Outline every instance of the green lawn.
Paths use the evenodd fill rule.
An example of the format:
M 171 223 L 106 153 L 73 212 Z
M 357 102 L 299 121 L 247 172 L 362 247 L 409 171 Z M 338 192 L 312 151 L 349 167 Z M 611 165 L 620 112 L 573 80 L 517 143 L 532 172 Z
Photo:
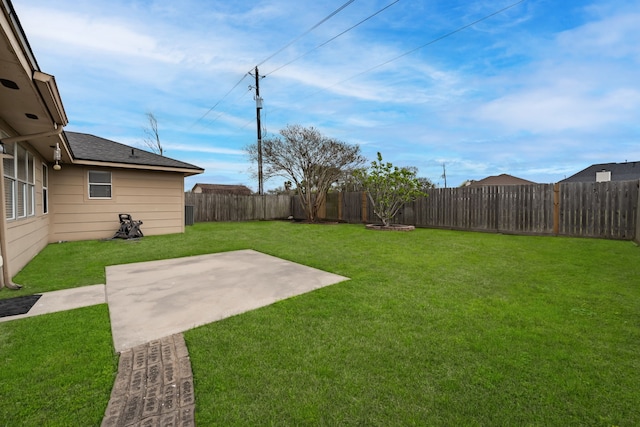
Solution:
M 113 349 L 107 305 L 103 304 L 85 308 L 8 322 L 0 324 L 0 357 L 2 361 L 0 372 L 0 426 L 100 426 L 115 378 L 118 358 Z
M 640 248 L 630 242 L 583 239 L 515 236 L 420 229 L 409 233 L 375 232 L 356 225 L 309 225 L 278 222 L 196 224 L 183 235 L 147 237 L 139 241 L 80 242 L 50 245 L 13 280 L 26 286 L 24 291 L 0 291 L 1 297 L 104 282 L 104 265 L 249 248 L 352 278 L 344 282 L 185 333 L 194 369 L 198 425 L 559 425 L 640 426 Z M 83 336 L 88 328 L 103 330 L 108 321 L 87 309 L 71 311 L 76 320 L 59 339 L 69 347 L 101 354 L 95 361 L 77 360 L 95 374 L 90 394 L 103 396 L 103 412 L 110 390 L 102 384 L 113 380 L 115 362 L 104 355 L 103 339 L 91 340 Z M 36 337 L 59 327 L 59 314 L 41 317 L 0 324 L 0 356 L 5 361 L 17 350 L 12 338 L 21 334 Z M 2 372 L 2 396 L 19 394 L 23 383 L 39 381 L 29 376 L 30 357 L 23 357 L 25 379 L 17 383 Z M 58 421 L 44 425 L 63 425 L 78 412 L 60 404 Z M 43 407 L 43 392 L 27 392 L 34 408 Z M 0 398 L 0 420 L 5 420 L 13 405 Z M 83 425 L 95 425 L 95 414 L 76 419 Z M 52 394 L 68 394 L 75 391 L 50 386 Z M 67 369 L 46 363 L 55 376 Z M 39 346 L 37 337 L 22 346 Z M 3 371 L 14 365 L 4 363 Z

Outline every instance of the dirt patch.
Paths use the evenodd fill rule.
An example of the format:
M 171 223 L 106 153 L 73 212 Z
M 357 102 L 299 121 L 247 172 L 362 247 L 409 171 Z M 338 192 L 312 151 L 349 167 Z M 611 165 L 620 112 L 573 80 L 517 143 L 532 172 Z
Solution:
M 305 220 L 301 220 L 295 219 L 297 220 L 291 220 L 291 222 L 299 224 L 305 224 L 326 225 L 337 225 L 341 222 L 335 221 L 325 220 L 311 221 Z

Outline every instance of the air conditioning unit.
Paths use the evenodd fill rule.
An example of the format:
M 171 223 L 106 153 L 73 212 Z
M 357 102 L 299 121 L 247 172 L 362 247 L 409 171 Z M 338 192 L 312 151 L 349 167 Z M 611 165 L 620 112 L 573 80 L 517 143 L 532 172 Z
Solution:
M 185 205 L 185 225 L 188 226 L 194 225 L 194 206 L 190 205 Z

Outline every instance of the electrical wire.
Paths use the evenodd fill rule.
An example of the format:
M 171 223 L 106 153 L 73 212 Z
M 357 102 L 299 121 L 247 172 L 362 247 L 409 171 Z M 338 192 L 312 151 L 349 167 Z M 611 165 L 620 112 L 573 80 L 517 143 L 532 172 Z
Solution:
M 308 98 L 358 77 L 389 64 L 424 48 L 443 40 L 506 11 L 526 1 L 527 0 L 520 0 L 507 6 L 447 33 L 417 47 L 388 60 L 319 90 L 307 96 Z M 272 74 L 308 54 L 322 47 L 385 10 L 400 0 L 396 0 L 372 15 L 368 17 L 346 30 L 291 61 L 272 71 L 266 75 Z M 256 65 L 260 66 L 309 33 L 355 1 L 356 0 L 349 0 L 338 9 L 305 32 L 271 55 Z M 194 124 L 198 123 L 212 111 L 251 73 L 252 69 L 247 73 L 225 94 L 223 98 L 212 107 L 199 119 Z M 243 129 L 252 122 L 250 121 L 242 127 Z
M 275 52 L 256 65 L 256 68 L 268 61 L 300 39 L 346 8 L 348 6 L 356 0 L 349 0 L 333 12 L 303 33 Z M 242 81 L 249 75 L 250 75 L 254 68 L 253 68 L 243 75 L 243 76 L 223 97 L 190 126 L 192 127 L 198 123 L 214 110 L 235 88 L 239 86 Z
M 349 0 L 326 17 L 306 31 L 272 54 L 266 58 L 256 65 L 258 67 L 274 57 L 312 31 L 334 16 L 340 12 L 356 0 Z
M 312 52 L 328 44 L 334 40 L 345 34 L 384 11 L 395 4 L 401 0 L 396 0 L 354 25 L 335 36 L 321 44 L 306 52 L 292 60 L 286 63 L 266 74 L 265 77 L 270 75 L 278 71 L 296 61 L 302 58 Z
M 320 89 L 310 94 L 305 98 L 310 98 L 318 94 L 358 77 L 384 66 L 411 54 L 419 50 L 438 42 L 464 30 L 472 26 L 504 12 L 527 0 L 520 0 L 497 11 L 485 16 L 436 38 L 424 44 L 386 61 L 331 85 Z M 250 121 L 242 127 L 243 129 L 251 123 Z M 272 112 L 280 110 L 282 108 L 278 108 L 270 111 Z M 277 70 L 273 70 L 270 74 Z
M 374 70 L 382 67 L 424 48 L 458 33 L 479 23 L 491 18 L 508 10 L 526 1 L 527 0 L 520 0 L 497 11 L 485 16 L 434 39 L 424 44 L 386 61 L 347 78 L 313 93 L 311 96 L 331 88 L 368 73 Z
M 239 86 L 246 77 L 247 77 L 248 73 L 245 73 L 243 76 L 229 91 L 205 113 L 191 125 L 191 128 L 197 124 L 202 120 L 216 108 L 223 100 L 227 98 L 231 92 Z
M 242 95 L 235 99 L 229 106 L 230 107 L 234 105 L 235 105 L 251 91 L 251 87 L 249 87 L 246 91 L 242 93 Z M 216 122 L 220 117 L 224 115 L 224 111 L 222 111 L 217 114 L 212 120 L 208 120 L 206 123 L 207 127 L 208 126 Z

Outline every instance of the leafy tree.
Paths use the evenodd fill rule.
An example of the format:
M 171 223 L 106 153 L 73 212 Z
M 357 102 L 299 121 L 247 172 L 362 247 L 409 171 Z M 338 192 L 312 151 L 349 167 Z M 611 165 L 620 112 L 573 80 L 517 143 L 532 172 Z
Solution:
M 436 184 L 431 180 L 429 178 L 423 177 L 417 177 L 418 172 L 418 168 L 416 167 L 410 166 L 405 168 L 407 169 L 407 170 L 415 174 L 417 180 L 419 184 L 419 188 L 421 191 L 425 191 L 429 189 L 436 188 Z
M 422 184 L 419 178 L 416 177 L 417 173 L 417 169 L 409 167 L 400 168 L 388 162 L 383 162 L 381 153 L 377 152 L 377 161 L 373 161 L 369 169 L 361 169 L 356 171 L 355 175 L 361 183 L 373 205 L 374 212 L 382 222 L 384 226 L 389 226 L 392 220 L 404 204 L 426 195 L 422 190 Z
M 428 178 L 424 177 L 418 177 L 417 179 L 419 183 L 420 190 L 424 192 L 425 191 L 429 189 L 433 189 L 436 188 L 436 184 Z
M 332 187 L 332 191 L 345 192 L 359 192 L 364 191 L 360 182 L 354 175 L 354 171 L 347 171 L 340 176 L 337 181 Z
M 333 183 L 337 182 L 344 172 L 360 167 L 364 163 L 365 159 L 360 153 L 359 145 L 353 145 L 325 136 L 313 127 L 306 128 L 299 125 L 289 125 L 280 131 L 280 136 L 264 139 L 262 143 L 263 176 L 265 180 L 277 176 L 283 177 L 291 182 L 300 200 L 308 221 L 313 222 L 318 220 L 318 210 L 325 200 L 327 192 Z M 258 152 L 256 143 L 246 148 L 251 160 L 257 162 Z

